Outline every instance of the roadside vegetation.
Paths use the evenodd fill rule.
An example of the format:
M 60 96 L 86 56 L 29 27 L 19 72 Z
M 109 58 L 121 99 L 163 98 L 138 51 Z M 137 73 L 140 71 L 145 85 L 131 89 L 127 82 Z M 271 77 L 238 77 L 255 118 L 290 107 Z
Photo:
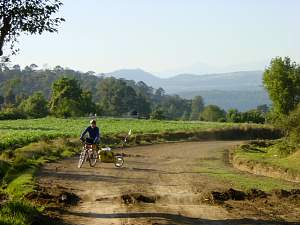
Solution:
M 219 160 L 215 159 L 216 160 L 203 160 L 199 161 L 199 165 L 195 172 L 198 172 L 214 178 L 225 183 L 225 185 L 229 185 L 234 188 L 245 191 L 249 191 L 252 189 L 256 189 L 268 192 L 278 189 L 290 190 L 299 187 L 296 183 L 294 184 L 283 179 L 269 177 L 267 176 L 257 176 L 250 173 L 244 172 L 230 166 L 222 160 L 225 157 L 223 151 L 219 151 Z M 242 157 L 239 153 L 234 157 Z M 260 159 L 260 156 L 257 157 Z
M 251 142 L 248 144 L 242 146 L 235 151 L 233 158 L 233 162 L 236 167 L 249 172 L 258 173 L 262 175 L 277 177 L 296 182 L 300 182 L 300 168 L 299 164 L 300 158 L 300 150 L 299 146 L 300 142 L 300 66 L 287 57 L 283 59 L 279 57 L 272 60 L 270 66 L 264 71 L 264 84 L 273 103 L 271 110 L 267 115 L 268 121 L 276 127 L 280 128 L 284 135 L 281 139 L 274 141 Z
M 294 151 L 289 152 L 290 146 L 287 146 L 285 142 L 282 139 L 274 141 L 252 141 L 248 144 L 242 145 L 236 149 L 232 161 L 235 167 L 239 168 L 239 169 L 258 174 L 258 175 L 262 175 L 279 178 L 290 181 L 295 182 L 300 182 L 300 167 L 299 163 L 300 157 L 300 152 L 298 151 L 294 152 Z
M 0 156 L 1 186 L 0 196 L 1 200 L 0 215 L 0 224 L 16 224 L 21 225 L 30 224 L 41 216 L 44 209 L 44 206 L 30 201 L 27 197 L 31 193 L 35 192 L 37 188 L 35 180 L 35 177 L 38 170 L 44 163 L 54 161 L 65 157 L 69 157 L 75 154 L 79 148 L 79 140 L 73 140 L 60 138 L 52 141 L 48 140 L 30 144 L 24 147 L 16 149 L 15 151 L 7 150 L 2 152 Z

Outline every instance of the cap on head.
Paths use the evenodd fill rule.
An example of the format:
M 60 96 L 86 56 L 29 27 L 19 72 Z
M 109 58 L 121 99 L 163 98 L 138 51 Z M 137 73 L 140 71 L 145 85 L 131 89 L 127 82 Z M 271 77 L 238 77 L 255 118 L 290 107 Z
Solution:
M 93 119 L 91 121 L 90 119 L 90 124 L 95 124 L 96 126 L 96 121 L 97 120 Z

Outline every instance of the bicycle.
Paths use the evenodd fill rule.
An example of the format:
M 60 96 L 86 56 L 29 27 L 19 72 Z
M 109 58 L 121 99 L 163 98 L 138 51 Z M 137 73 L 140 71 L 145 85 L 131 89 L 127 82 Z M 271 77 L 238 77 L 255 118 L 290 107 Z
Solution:
M 82 150 L 80 154 L 78 165 L 78 168 L 81 168 L 84 162 L 89 161 L 90 166 L 93 167 L 95 166 L 99 157 L 98 150 L 97 152 L 98 148 L 97 145 L 93 144 L 85 143 L 87 142 L 83 141 L 83 145 Z
M 84 145 L 82 149 L 82 151 L 80 155 L 78 164 L 78 168 L 81 168 L 84 162 L 86 162 L 88 160 L 91 167 L 93 167 L 96 165 L 98 158 L 100 161 L 100 162 L 104 159 L 101 159 L 101 153 L 111 153 L 112 155 L 112 163 L 114 163 L 115 167 L 119 168 L 123 166 L 124 162 L 123 154 L 115 154 L 112 152 L 110 147 L 101 148 L 100 151 L 97 145 L 93 144 L 89 144 L 84 141 Z M 128 138 L 131 134 L 131 130 L 130 130 L 123 140 L 122 149 L 123 151 L 125 143 L 127 143 L 127 140 Z

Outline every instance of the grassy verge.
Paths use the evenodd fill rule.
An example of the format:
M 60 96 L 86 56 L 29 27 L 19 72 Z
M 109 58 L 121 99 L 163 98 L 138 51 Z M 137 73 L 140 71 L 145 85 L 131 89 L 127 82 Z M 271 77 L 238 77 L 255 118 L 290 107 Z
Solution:
M 2 152 L 0 159 L 2 190 L 3 195 L 7 196 L 0 206 L 0 224 L 10 225 L 14 224 L 23 225 L 31 224 L 32 220 L 41 214 L 43 208 L 28 201 L 25 196 L 30 193 L 34 192 L 36 190 L 35 177 L 37 171 L 42 164 L 51 161 L 57 160 L 61 158 L 74 155 L 78 150 L 78 142 L 67 139 L 58 139 L 52 141 L 33 143 L 22 148 L 17 149 L 14 151 L 7 150 Z
M 0 224 L 3 225 L 26 225 L 31 224 L 34 218 L 40 214 L 38 213 L 40 213 L 36 207 L 29 202 L 28 201 L 20 200 L 11 200 L 8 202 L 0 207 Z
M 275 141 L 253 141 L 247 144 L 241 146 L 235 150 L 232 158 L 233 164 L 236 167 L 240 169 L 262 175 L 284 179 L 295 182 L 300 182 L 300 150 L 293 152 L 289 150 L 289 146 L 285 145 L 285 140 L 277 140 Z
M 247 191 L 251 189 L 258 189 L 269 192 L 275 189 L 283 189 L 288 190 L 292 189 L 297 188 L 297 184 L 295 184 L 279 179 L 271 178 L 263 176 L 256 176 L 236 169 L 224 163 L 223 156 L 224 152 L 220 151 L 218 156 L 213 160 L 200 160 L 199 165 L 195 172 L 202 173 L 218 180 L 219 181 L 223 181 L 225 185 L 242 190 Z

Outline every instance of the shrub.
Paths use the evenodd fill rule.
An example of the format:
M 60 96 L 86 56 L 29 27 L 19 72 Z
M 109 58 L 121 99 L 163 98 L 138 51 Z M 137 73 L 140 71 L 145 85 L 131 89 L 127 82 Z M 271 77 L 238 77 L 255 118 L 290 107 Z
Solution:
M 20 106 L 20 109 L 30 117 L 35 118 L 37 118 L 46 117 L 48 113 L 47 102 L 41 92 L 37 92 L 35 93 L 27 99 L 22 102 Z
M 226 115 L 226 112 L 217 106 L 215 105 L 209 105 L 205 107 L 203 111 L 200 115 L 200 119 L 206 121 L 218 121 L 222 119 L 227 120 L 225 119 Z
M 158 108 L 156 109 L 151 113 L 150 118 L 153 120 L 164 120 L 166 118 L 165 113 L 162 109 Z
M 26 119 L 27 117 L 27 115 L 23 112 L 21 110 L 14 108 L 8 108 L 0 112 L 0 120 L 11 120 L 22 119 Z
M 278 121 L 279 126 L 283 129 L 287 138 L 291 145 L 293 145 L 297 148 L 299 143 L 300 145 L 300 103 L 296 108 L 296 109 L 290 112 L 288 116 L 282 116 Z

